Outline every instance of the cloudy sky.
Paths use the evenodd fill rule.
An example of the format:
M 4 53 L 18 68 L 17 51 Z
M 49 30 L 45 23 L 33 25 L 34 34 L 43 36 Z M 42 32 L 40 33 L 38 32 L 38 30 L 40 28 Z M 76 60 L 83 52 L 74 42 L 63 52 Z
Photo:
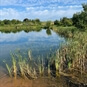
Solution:
M 83 3 L 87 3 L 87 0 L 0 0 L 0 20 L 7 19 L 16 19 L 23 20 L 25 18 L 33 19 L 38 18 L 43 21 L 50 20 L 61 19 L 59 18 L 66 17 L 72 17 L 73 14 L 82 10 L 82 8 L 81 4 Z

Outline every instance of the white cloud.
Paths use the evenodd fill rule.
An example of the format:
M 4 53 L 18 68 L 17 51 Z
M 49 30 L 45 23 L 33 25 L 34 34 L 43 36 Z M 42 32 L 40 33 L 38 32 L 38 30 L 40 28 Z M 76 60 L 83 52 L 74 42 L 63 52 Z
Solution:
M 18 19 L 22 20 L 27 17 L 32 19 L 39 18 L 42 20 L 53 20 L 58 19 L 64 16 L 68 17 L 72 17 L 72 15 L 78 11 L 78 12 L 82 10 L 82 8 L 81 4 L 87 1 L 85 0 L 65 0 L 67 1 L 63 0 L 0 0 L 0 8 L 1 6 L 0 11 L 0 19 L 11 19 L 15 18 L 13 19 Z M 10 7 L 12 6 L 15 8 Z M 21 11 L 18 10 L 21 9 Z M 8 5 L 8 9 L 7 7 Z
M 8 8 L 2 8 L 4 9 L 0 9 L 0 19 L 11 19 L 15 18 L 13 19 L 18 18 L 16 19 L 20 18 L 20 14 L 17 10 L 10 8 L 6 9 Z
M 27 6 L 31 6 L 42 5 L 40 6 L 44 5 L 42 6 L 46 5 L 44 6 L 49 5 L 60 5 L 64 4 L 62 5 L 73 4 L 77 4 L 78 5 L 83 3 L 87 3 L 87 1 L 85 0 L 0 0 L 0 6 L 5 6 L 12 5 L 16 6 L 14 5 Z
M 1 6 L 6 5 L 10 5 L 15 4 L 19 1 L 17 0 L 0 0 L 0 4 Z
M 75 6 L 63 6 L 53 7 L 49 7 L 49 6 L 45 8 L 43 6 L 39 7 L 26 7 L 26 9 L 22 11 L 18 11 L 17 9 L 9 8 L 4 8 L 0 9 L 0 19 L 18 19 L 22 20 L 27 17 L 28 18 L 33 19 L 38 18 L 42 20 L 52 20 L 59 19 L 65 16 L 68 17 L 72 17 L 73 14 L 77 12 L 81 11 L 81 7 L 79 5 L 79 8 L 76 4 Z
M 7 42 L 14 42 L 19 41 L 24 39 L 27 41 L 25 42 L 30 41 L 42 41 L 47 40 L 52 42 L 55 41 L 59 41 L 59 40 L 63 41 L 64 39 L 65 38 L 58 37 L 58 36 L 55 32 L 51 31 L 52 35 L 51 36 L 47 35 L 46 30 L 41 30 L 41 32 L 29 32 L 29 34 L 28 34 L 23 31 L 15 34 L 13 33 L 4 34 L 6 33 L 0 33 L 0 43 Z M 59 38 L 56 38 L 57 37 Z

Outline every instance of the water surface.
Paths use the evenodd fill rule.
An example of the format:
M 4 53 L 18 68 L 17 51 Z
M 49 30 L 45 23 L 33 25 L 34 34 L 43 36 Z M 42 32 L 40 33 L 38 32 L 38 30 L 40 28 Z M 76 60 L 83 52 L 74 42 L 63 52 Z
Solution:
M 15 33 L 1 33 L 0 31 L 0 63 L 1 65 L 3 60 L 10 61 L 11 57 L 10 59 L 10 54 L 11 52 L 15 52 L 17 50 L 23 51 L 21 52 L 27 54 L 28 50 L 31 50 L 32 52 L 32 56 L 37 58 L 38 56 L 42 56 L 46 57 L 50 52 L 54 52 L 59 48 L 60 44 L 64 42 L 64 38 L 60 37 L 58 34 L 51 30 L 52 31 L 48 31 L 44 29 L 42 29 L 42 30 L 38 32 L 34 31 L 29 32 L 27 33 L 23 31 Z

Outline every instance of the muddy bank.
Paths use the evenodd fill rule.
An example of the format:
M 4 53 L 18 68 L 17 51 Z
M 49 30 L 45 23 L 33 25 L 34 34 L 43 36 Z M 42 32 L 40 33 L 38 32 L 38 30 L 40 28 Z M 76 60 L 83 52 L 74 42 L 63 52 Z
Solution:
M 4 77 L 0 79 L 0 87 L 87 87 L 87 85 L 85 85 L 82 83 L 78 84 L 80 83 L 73 83 L 73 81 L 69 78 L 61 76 L 57 78 L 51 77 L 40 77 L 36 79 L 30 80 L 29 79 L 17 78 L 16 80 L 12 78 L 7 77 L 9 76 L 4 76 Z
M 17 77 L 16 81 L 14 78 L 10 78 L 6 73 L 6 70 L 4 68 L 0 67 L 0 87 L 87 87 L 86 80 L 87 82 L 87 78 L 86 78 L 82 81 L 81 79 L 80 81 L 76 79 L 78 78 L 76 76 L 74 77 L 73 75 L 73 78 L 70 74 L 60 73 L 62 74 L 58 77 L 50 76 L 43 76 L 39 77 L 36 79 L 30 79 L 32 80 L 21 78 L 22 77 Z

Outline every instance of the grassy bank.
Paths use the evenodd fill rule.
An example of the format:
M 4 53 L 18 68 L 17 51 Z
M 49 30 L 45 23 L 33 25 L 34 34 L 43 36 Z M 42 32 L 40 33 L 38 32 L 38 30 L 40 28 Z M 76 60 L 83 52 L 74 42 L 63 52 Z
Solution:
M 61 47 L 58 51 L 56 57 L 55 61 L 56 61 L 58 62 L 54 65 L 57 66 L 57 69 L 60 75 L 66 76 L 70 78 L 72 79 L 70 80 L 74 82 L 72 83 L 79 83 L 79 84 L 81 83 L 86 84 L 87 82 L 87 78 L 86 80 L 87 76 L 87 31 L 85 30 L 86 31 L 81 31 L 78 29 L 74 27 L 57 27 L 55 26 L 54 30 L 60 34 L 62 36 L 67 37 L 67 43 L 62 46 Z
M 53 30 L 59 34 L 61 36 L 68 38 L 72 38 L 75 31 L 76 33 L 78 30 L 76 27 L 72 26 L 62 27 L 64 26 L 59 26 L 59 27 L 54 25 L 53 28 Z
M 29 32 L 30 31 L 37 31 L 41 30 L 41 27 L 43 26 L 39 25 L 31 25 L 33 26 L 29 25 L 31 26 L 27 25 L 28 26 L 24 25 L 3 25 L 5 26 L 0 26 L 0 31 L 3 32 L 7 33 L 14 32 L 15 33 L 21 31 Z

